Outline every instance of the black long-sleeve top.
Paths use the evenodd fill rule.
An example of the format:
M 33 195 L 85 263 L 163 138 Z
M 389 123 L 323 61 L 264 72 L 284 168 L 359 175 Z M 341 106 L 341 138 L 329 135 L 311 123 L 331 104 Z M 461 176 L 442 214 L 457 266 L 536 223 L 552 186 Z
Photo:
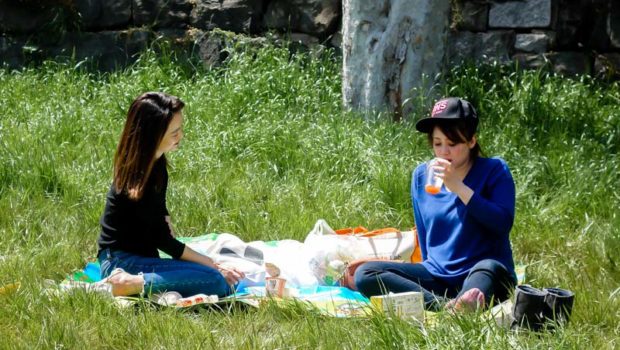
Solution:
M 99 252 L 104 249 L 120 250 L 146 257 L 159 257 L 158 248 L 176 259 L 182 255 L 185 245 L 173 237 L 165 217 L 169 215 L 166 205 L 166 195 L 168 176 L 164 160 L 160 159 L 154 165 L 143 195 L 139 201 L 130 200 L 125 192 L 117 193 L 114 184 L 112 184 L 106 198 L 105 210 L 100 220 L 101 232 L 98 240 Z M 161 182 L 154 180 L 160 175 Z

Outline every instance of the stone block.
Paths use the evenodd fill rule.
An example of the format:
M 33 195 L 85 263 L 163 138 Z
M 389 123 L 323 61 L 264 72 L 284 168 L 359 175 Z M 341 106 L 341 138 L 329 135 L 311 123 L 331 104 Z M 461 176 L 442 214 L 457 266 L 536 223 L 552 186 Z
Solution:
M 541 69 L 551 64 L 550 63 L 543 54 L 534 54 L 518 53 L 513 56 L 513 60 L 517 62 L 519 69 L 527 69 L 525 70 L 535 69 L 533 70 Z
M 558 22 L 574 23 L 578 23 L 583 22 L 584 18 L 583 17 L 584 13 L 589 11 L 592 7 L 592 0 L 557 0 L 558 4 L 557 19 Z
M 320 42 L 318 38 L 304 33 L 291 33 L 288 39 L 290 41 L 288 46 L 290 51 L 294 53 L 299 52 L 307 52 L 311 50 L 322 50 L 324 47 L 320 45 Z
M 463 63 L 474 59 L 476 49 L 477 37 L 476 33 L 465 31 L 451 31 L 448 37 L 448 42 L 446 48 L 446 53 L 449 63 L 455 65 Z
M 230 32 L 226 32 L 218 29 L 207 31 L 196 29 L 190 29 L 187 33 L 187 38 L 193 42 L 192 52 L 201 60 L 204 66 L 209 68 L 221 65 L 229 56 L 231 51 L 238 49 L 243 50 L 247 48 L 254 49 L 258 49 L 272 44 L 271 40 L 264 37 L 250 37 L 243 35 L 236 35 Z
M 187 0 L 133 0 L 133 21 L 135 25 L 140 26 L 144 25 L 156 28 L 187 28 L 190 22 L 190 15 L 193 7 L 191 2 Z
M 576 49 L 578 46 L 580 41 L 578 33 L 579 31 L 579 24 L 570 23 L 566 22 L 561 22 L 556 25 L 557 37 L 557 44 L 556 48 L 562 50 L 568 49 L 571 50 Z
M 130 62 L 147 49 L 150 43 L 154 38 L 154 33 L 148 30 L 140 29 L 131 29 L 118 32 L 118 36 L 117 43 L 122 47 L 124 47 L 124 50 L 129 62 Z
M 74 0 L 75 9 L 80 15 L 80 25 L 82 30 L 99 30 L 104 29 L 119 28 L 128 26 L 130 22 L 132 13 L 132 0 Z
M 264 19 L 265 27 L 285 31 L 299 32 L 321 37 L 331 34 L 337 26 L 341 11 L 341 4 L 340 0 L 274 0 L 269 3 L 265 12 Z
M 97 29 L 101 18 L 102 8 L 102 0 L 74 0 L 75 9 L 79 15 L 80 19 L 80 28 L 87 31 Z M 130 14 L 127 19 L 127 23 L 131 16 L 131 3 L 129 3 L 129 8 Z
M 290 42 L 300 44 L 304 46 L 311 47 L 319 44 L 319 39 L 313 36 L 303 33 L 291 33 L 289 38 Z
M 608 13 L 607 30 L 612 48 L 620 48 L 620 1 L 616 0 L 611 1 L 610 10 L 609 15 Z
M 230 46 L 232 41 L 229 36 L 224 33 L 217 31 L 206 32 L 199 30 L 192 32 L 195 44 L 195 50 L 197 54 L 204 66 L 209 68 L 216 67 L 222 64 L 229 55 L 226 48 Z
M 557 41 L 555 49 L 563 51 L 579 51 L 584 50 L 607 51 L 609 47 L 609 39 L 606 29 L 610 0 L 604 2 L 592 0 L 560 0 L 558 5 L 557 18 L 555 29 L 557 33 Z
M 27 4 L 14 1 L 0 1 L 0 32 L 5 33 L 27 34 L 42 31 L 45 26 L 53 21 L 56 13 L 59 9 L 54 7 L 32 4 Z
M 518 67 L 522 69 L 549 69 L 559 74 L 566 76 L 573 76 L 586 74 L 590 74 L 591 65 L 591 61 L 588 55 L 580 52 L 556 52 L 558 53 L 535 54 L 518 53 L 513 56 L 513 59 L 518 63 Z
M 167 28 L 163 28 L 152 33 L 154 38 L 153 42 L 158 44 L 149 46 L 158 54 L 162 53 L 167 54 L 172 52 L 178 61 L 186 61 L 196 54 L 194 42 L 190 36 L 191 29 Z
M 521 0 L 519 1 L 514 1 L 492 2 L 489 13 L 489 28 L 547 28 L 551 27 L 553 18 L 553 11 L 552 0 Z
M 479 48 L 476 54 L 478 59 L 486 61 L 496 61 L 502 63 L 506 63 L 510 61 L 510 57 L 512 53 L 515 39 L 515 33 L 511 31 L 491 31 L 479 34 L 480 40 Z
M 620 53 L 608 53 L 599 55 L 595 58 L 594 69 L 594 74 L 598 77 L 604 79 L 620 79 Z
M 566 76 L 573 76 L 587 74 L 591 74 L 591 61 L 589 56 L 582 52 L 559 52 L 555 53 L 551 53 L 544 55 L 551 63 L 553 70 L 557 73 Z
M 523 34 L 516 34 L 515 41 L 515 50 L 522 52 L 535 53 L 541 53 L 545 52 L 549 49 L 551 40 L 548 34 L 541 33 L 527 33 Z
M 341 52 L 342 48 L 342 35 L 341 31 L 336 31 L 330 38 L 328 42 L 331 47 L 335 48 L 337 52 Z
M 511 31 L 492 31 L 490 32 L 477 33 L 469 32 L 452 32 L 449 38 L 447 49 L 448 61 L 452 64 L 459 64 L 469 60 L 480 62 L 493 62 L 506 63 L 510 62 L 515 39 L 515 34 Z
M 13 38 L 4 37 L 0 37 L 0 67 L 7 67 L 10 69 L 17 69 L 23 66 L 25 62 L 24 56 L 22 52 L 25 41 L 17 40 Z
M 66 35 L 61 43 L 47 48 L 47 53 L 49 57 L 68 57 L 74 59 L 79 62 L 84 61 L 102 71 L 112 71 L 118 68 L 124 67 L 135 60 L 138 54 L 146 49 L 152 37 L 152 32 L 144 30 L 127 30 L 123 31 L 115 31 L 85 32 L 81 33 L 71 32 Z
M 460 30 L 478 32 L 487 30 L 489 10 L 488 2 L 484 1 L 461 1 L 457 2 L 456 13 L 453 13 L 453 18 L 456 29 Z
M 610 34 L 606 31 L 607 22 L 611 15 L 606 8 L 598 8 L 593 10 L 592 14 L 589 14 L 589 20 L 590 24 L 588 27 L 582 28 L 584 35 L 583 43 L 579 42 L 577 47 L 584 47 L 590 50 L 601 51 L 607 51 L 610 46 Z
M 211 30 L 216 28 L 237 33 L 256 33 L 261 29 L 260 22 L 262 5 L 262 0 L 195 0 L 195 6 L 191 12 L 190 19 L 190 24 L 194 27 L 206 30 Z

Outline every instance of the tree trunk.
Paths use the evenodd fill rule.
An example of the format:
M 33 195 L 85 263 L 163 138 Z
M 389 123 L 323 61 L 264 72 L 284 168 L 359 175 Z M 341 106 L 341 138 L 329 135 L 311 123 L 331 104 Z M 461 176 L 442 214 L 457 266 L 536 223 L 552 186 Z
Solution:
M 443 62 L 445 41 L 448 27 L 450 0 L 343 0 L 343 99 L 346 107 L 366 112 L 386 110 L 393 112 L 395 120 L 400 120 L 412 108 L 403 103 L 413 95 L 414 89 L 426 93 L 434 83 L 434 79 L 440 71 Z

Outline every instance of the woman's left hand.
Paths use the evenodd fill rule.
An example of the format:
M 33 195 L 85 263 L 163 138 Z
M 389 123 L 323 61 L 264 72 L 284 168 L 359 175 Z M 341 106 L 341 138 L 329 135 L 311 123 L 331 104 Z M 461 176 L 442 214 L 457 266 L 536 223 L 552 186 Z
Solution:
M 436 162 L 435 166 L 438 171 L 436 176 L 442 178 L 445 186 L 449 191 L 455 193 L 461 200 L 466 206 L 473 195 L 473 190 L 469 187 L 463 182 L 463 176 L 458 174 L 454 168 L 451 162 L 445 159 L 440 158 L 436 158 Z
M 434 166 L 437 171 L 436 176 L 442 179 L 446 188 L 450 191 L 454 192 L 463 182 L 461 178 L 457 175 L 452 166 L 451 162 L 445 159 L 440 158 L 436 158 L 436 162 Z

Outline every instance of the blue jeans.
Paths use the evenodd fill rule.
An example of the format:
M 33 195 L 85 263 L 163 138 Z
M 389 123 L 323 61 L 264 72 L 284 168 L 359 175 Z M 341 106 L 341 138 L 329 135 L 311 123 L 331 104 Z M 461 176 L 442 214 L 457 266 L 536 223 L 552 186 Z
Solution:
M 233 289 L 229 286 L 221 273 L 216 269 L 196 263 L 178 260 L 146 257 L 118 250 L 105 249 L 100 252 L 98 259 L 100 263 L 102 277 L 107 277 L 116 268 L 121 268 L 132 275 L 142 273 L 145 281 L 145 294 L 158 293 L 168 291 L 177 291 L 184 297 L 201 293 L 209 295 L 216 295 L 223 297 L 232 293 Z
M 390 292 L 397 293 L 415 291 L 423 294 L 426 309 L 436 311 L 443 307 L 448 298 L 458 297 L 467 290 L 478 287 L 483 293 L 487 304 L 492 300 L 506 300 L 517 281 L 514 274 L 509 273 L 502 263 L 491 259 L 487 259 L 478 262 L 460 284 L 452 285 L 433 275 L 421 264 L 374 261 L 363 264 L 355 271 L 355 283 L 359 291 L 366 296 L 381 295 Z

